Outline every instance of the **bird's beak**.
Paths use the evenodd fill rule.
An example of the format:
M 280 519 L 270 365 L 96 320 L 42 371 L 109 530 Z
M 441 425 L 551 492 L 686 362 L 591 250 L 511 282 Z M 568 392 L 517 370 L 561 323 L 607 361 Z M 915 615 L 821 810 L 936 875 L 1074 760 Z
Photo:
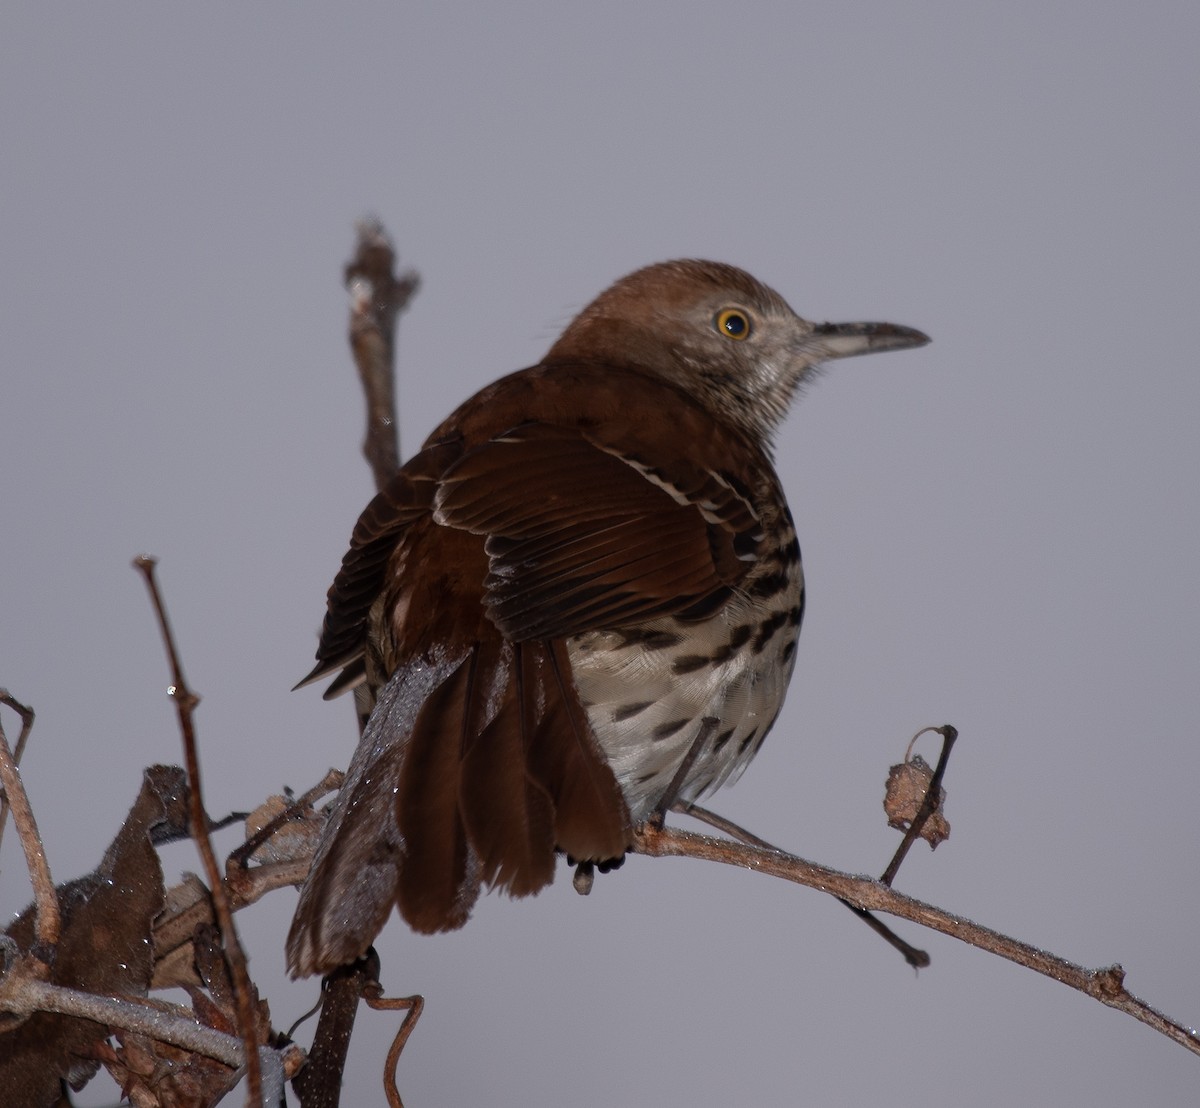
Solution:
M 805 347 L 816 354 L 818 360 L 842 358 L 877 352 L 918 347 L 930 342 L 929 336 L 915 329 L 885 322 L 856 322 L 852 323 L 816 323 L 805 341 Z

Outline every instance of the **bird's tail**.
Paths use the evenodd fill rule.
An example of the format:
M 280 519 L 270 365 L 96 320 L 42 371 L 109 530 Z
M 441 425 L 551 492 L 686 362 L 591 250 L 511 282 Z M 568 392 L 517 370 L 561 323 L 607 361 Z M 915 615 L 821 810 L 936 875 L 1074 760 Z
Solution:
M 565 646 L 559 641 L 509 643 L 499 637 L 474 644 L 458 658 L 403 665 L 383 688 L 330 813 L 287 940 L 288 965 L 294 976 L 325 973 L 362 955 L 384 925 L 394 903 L 415 931 L 438 932 L 463 926 L 484 884 L 520 897 L 536 893 L 553 879 L 556 847 L 582 862 L 619 860 L 629 845 L 629 815 L 615 778 L 597 748 L 573 682 Z

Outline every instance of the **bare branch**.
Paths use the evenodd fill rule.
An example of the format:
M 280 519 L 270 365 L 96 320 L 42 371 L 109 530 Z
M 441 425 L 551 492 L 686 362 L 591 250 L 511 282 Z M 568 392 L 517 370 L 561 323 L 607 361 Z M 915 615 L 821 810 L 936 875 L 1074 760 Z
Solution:
M 399 467 L 399 444 L 396 420 L 394 361 L 394 331 L 396 318 L 406 307 L 419 286 L 418 275 L 411 271 L 398 278 L 393 273 L 396 257 L 392 243 L 381 223 L 368 218 L 357 225 L 358 238 L 355 255 L 345 267 L 345 282 L 351 298 L 349 340 L 367 402 L 367 425 L 363 451 L 372 471 L 377 490 L 387 486 Z
M 319 782 L 281 810 L 276 815 L 247 838 L 245 842 L 230 854 L 226 863 L 227 875 L 234 866 L 244 870 L 248 868 L 250 858 L 280 831 L 287 822 L 303 818 L 306 811 L 318 800 L 324 796 L 339 789 L 344 779 L 344 772 L 331 768 Z M 273 854 L 272 859 L 277 860 Z
M 105 1027 L 116 1028 L 216 1060 L 235 1071 L 230 1080 L 230 1087 L 238 1081 L 245 1069 L 243 1044 L 240 1039 L 199 1022 L 194 1013 L 179 1006 L 115 996 L 103 997 L 35 980 L 18 973 L 9 973 L 0 982 L 0 1005 L 4 1010 L 18 1013 L 49 1012 L 86 1019 Z M 265 1076 L 264 1091 L 266 1102 L 273 1105 L 282 1103 L 284 1079 L 297 1071 L 303 1060 L 302 1052 L 293 1045 L 282 1050 L 260 1045 L 253 1053 L 260 1072 Z
M 194 709 L 200 700 L 187 686 L 166 611 L 155 577 L 156 560 L 145 555 L 134 559 L 134 565 L 144 576 L 159 623 L 172 674 L 173 683 L 170 692 L 176 703 L 184 749 L 189 786 L 190 822 L 194 839 L 203 862 L 235 989 L 239 1032 L 242 1038 L 247 1076 L 248 1104 L 263 1105 L 262 1075 L 257 1050 L 254 998 L 245 956 L 238 939 L 229 902 L 208 831 L 209 819 L 204 808 L 193 718 Z
M 941 785 L 958 732 L 952 725 L 947 724 L 937 728 L 925 728 L 916 734 L 909 746 L 909 754 L 918 737 L 928 731 L 939 733 L 944 737 L 942 751 L 917 815 L 911 822 L 893 858 L 880 879 L 884 885 L 892 885 L 901 865 L 912 845 L 920 835 L 926 823 L 938 808 L 942 792 Z
M 910 743 L 906 757 L 910 756 L 917 738 L 927 732 L 935 732 L 943 735 L 944 742 L 940 758 L 921 803 L 892 859 L 881 878 L 885 885 L 891 886 L 912 845 L 921 834 L 929 820 L 939 808 L 943 792 L 941 785 L 958 731 L 951 725 L 947 724 L 940 727 L 927 727 L 918 732 Z M 931 960 L 927 952 L 911 945 L 904 940 L 873 913 L 842 899 L 844 905 L 903 955 L 909 965 L 916 969 L 928 967 Z
M 19 767 L 27 740 L 31 731 L 35 716 L 33 709 L 20 703 L 5 689 L 0 689 L 0 703 L 7 705 L 19 714 L 22 720 L 22 728 L 13 752 L 13 763 Z M 0 841 L 1 843 L 9 809 L 9 804 L 5 791 L 0 787 Z
M 344 1068 L 359 1001 L 371 991 L 378 992 L 380 988 L 378 978 L 380 963 L 374 948 L 370 948 L 365 956 L 350 964 L 340 967 L 322 981 L 321 1014 L 305 1068 L 292 1083 L 303 1108 L 335 1108 L 339 1103 Z
M 1200 1054 L 1200 1034 L 1167 1017 L 1123 988 L 1124 970 L 1118 965 L 1091 970 L 924 902 L 899 894 L 882 882 L 865 876 L 854 876 L 780 851 L 647 824 L 635 834 L 635 849 L 644 855 L 691 857 L 742 867 L 828 892 L 863 910 L 878 911 L 904 918 L 972 945 L 1052 978 L 1129 1015 L 1195 1053 Z
M 862 921 L 902 955 L 907 963 L 915 969 L 926 968 L 930 963 L 930 957 L 927 952 L 910 944 L 869 911 L 859 908 L 843 899 L 842 903 Z M 780 849 L 723 816 L 697 805 L 675 807 L 676 811 L 693 817 L 746 844 L 766 850 L 781 853 Z
M 88 1019 L 104 1026 L 117 1027 L 212 1058 L 235 1069 L 243 1064 L 243 1048 L 239 1039 L 198 1022 L 193 1013 L 176 1005 L 168 1010 L 124 997 L 103 997 L 9 973 L 0 982 L 0 1008 L 16 1013 L 51 1012 Z
M 47 959 L 59 940 L 61 932 L 61 918 L 59 902 L 33 812 L 23 785 L 18 766 L 0 724 L 0 778 L 25 855 L 37 907 L 36 932 L 39 964 L 45 968 Z M 13 699 L 6 690 L 0 690 L 0 703 L 6 704 L 22 715 L 23 723 L 18 749 L 22 748 L 32 726 L 33 712 Z

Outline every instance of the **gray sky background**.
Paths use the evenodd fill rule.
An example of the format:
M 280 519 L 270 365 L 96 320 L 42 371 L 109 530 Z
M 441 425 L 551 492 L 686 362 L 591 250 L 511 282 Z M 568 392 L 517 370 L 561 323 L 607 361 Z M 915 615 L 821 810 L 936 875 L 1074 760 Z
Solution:
M 712 805 L 773 841 L 831 865 L 878 874 L 897 843 L 879 808 L 885 774 L 918 727 L 950 721 L 963 732 L 948 778 L 952 839 L 935 853 L 916 848 L 897 882 L 903 890 L 1089 965 L 1123 962 L 1131 989 L 1184 1021 L 1200 1019 L 1197 949 L 1200 605 L 1200 385 L 1196 349 L 1200 256 L 1200 7 L 1193 3 L 674 3 L 569 5 L 520 0 L 501 5 L 7 5 L 0 17 L 0 682 L 39 712 L 24 772 L 57 880 L 91 869 L 134 798 L 144 764 L 181 758 L 160 643 L 132 555 L 154 552 L 194 687 L 210 809 L 249 808 L 286 782 L 300 790 L 348 759 L 355 739 L 349 704 L 287 690 L 310 666 L 325 593 L 371 484 L 359 453 L 363 406 L 346 348 L 342 272 L 357 216 L 378 213 L 425 284 L 401 326 L 402 436 L 408 453 L 451 407 L 498 374 L 536 361 L 574 311 L 624 271 L 671 256 L 708 256 L 745 266 L 815 320 L 891 319 L 931 333 L 927 349 L 839 364 L 800 400 L 777 450 L 804 549 L 810 603 L 788 707 L 754 766 Z M 421 939 L 393 920 L 380 940 L 388 990 L 428 998 L 401 1067 L 401 1091 L 411 1105 L 1106 1105 L 1194 1103 L 1200 1059 L 1090 999 L 951 940 L 900 925 L 934 960 L 919 976 L 837 904 L 816 893 L 710 864 L 635 858 L 583 900 L 565 877 L 535 901 L 486 898 L 462 933 Z M 282 936 L 296 898 L 284 891 L 239 917 L 254 973 L 281 1028 L 311 1004 L 317 983 L 284 983 Z M 363 1012 L 355 1033 L 349 1103 L 382 1103 L 377 1077 L 395 1019 Z M 16 840 L 5 840 L 0 905 L 14 913 L 30 896 Z M 199 864 L 185 843 L 167 852 L 169 876 Z M 81 1103 L 112 1102 L 100 1080 Z

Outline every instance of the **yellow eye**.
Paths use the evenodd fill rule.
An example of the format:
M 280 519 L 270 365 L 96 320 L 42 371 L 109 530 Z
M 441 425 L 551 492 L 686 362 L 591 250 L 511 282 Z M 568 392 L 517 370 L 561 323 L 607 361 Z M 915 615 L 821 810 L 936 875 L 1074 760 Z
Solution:
M 720 311 L 714 318 L 714 327 L 723 335 L 728 338 L 739 341 L 746 339 L 750 336 L 752 329 L 750 318 L 746 312 L 735 308 L 728 308 Z

